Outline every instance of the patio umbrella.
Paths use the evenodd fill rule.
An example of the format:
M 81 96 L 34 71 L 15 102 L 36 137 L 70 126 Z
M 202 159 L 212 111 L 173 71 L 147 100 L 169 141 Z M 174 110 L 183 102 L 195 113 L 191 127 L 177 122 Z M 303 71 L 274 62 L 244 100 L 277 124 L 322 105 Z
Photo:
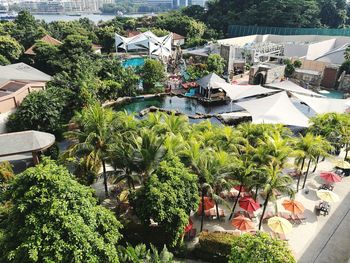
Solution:
M 246 189 L 243 185 L 241 191 L 242 192 L 249 192 L 248 189 Z M 234 190 L 235 188 L 238 192 L 240 188 L 240 185 L 236 185 L 238 186 L 234 186 Z
M 193 222 L 190 218 L 188 224 L 184 229 L 185 233 L 187 233 L 193 229 Z
M 318 190 L 317 192 L 317 196 L 322 200 L 328 202 L 335 202 L 339 201 L 339 196 L 333 192 L 328 190 L 325 190 L 321 189 L 323 190 Z
M 204 209 L 205 211 L 210 209 L 214 207 L 214 202 L 210 199 L 208 197 L 204 197 Z M 198 209 L 198 214 L 201 214 L 202 212 L 202 198 L 200 198 L 200 201 Z
M 282 204 L 284 208 L 288 211 L 292 212 L 294 214 L 299 214 L 303 213 L 305 209 L 303 205 L 299 202 L 295 200 L 284 200 Z
M 339 182 L 341 181 L 341 177 L 333 172 L 321 172 L 320 175 L 321 178 L 330 183 Z
M 241 215 L 240 215 L 236 217 L 231 221 L 231 224 L 238 229 L 242 231 L 250 231 L 255 229 L 255 224 L 248 218 Z
M 335 163 L 335 167 L 342 169 L 350 169 L 350 163 L 346 161 L 342 160 L 339 160 L 334 162 Z
M 287 220 L 281 217 L 278 217 L 276 216 L 269 219 L 268 220 L 268 225 L 271 229 L 274 232 L 280 234 L 285 234 L 289 233 L 292 229 L 292 224 Z
M 239 206 L 245 210 L 249 212 L 253 212 L 259 209 L 260 208 L 260 204 L 256 202 L 255 201 L 253 198 L 249 197 L 244 197 L 239 200 Z

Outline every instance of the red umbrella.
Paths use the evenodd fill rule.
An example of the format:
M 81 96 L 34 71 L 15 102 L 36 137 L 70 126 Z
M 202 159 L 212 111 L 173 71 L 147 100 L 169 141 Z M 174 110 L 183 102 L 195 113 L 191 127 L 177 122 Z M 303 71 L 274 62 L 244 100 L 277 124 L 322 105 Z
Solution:
M 215 205 L 213 201 L 207 197 L 204 197 L 204 209 L 205 211 L 210 209 L 214 207 L 214 205 Z M 201 214 L 202 212 L 202 198 L 200 198 L 200 201 L 198 209 L 198 214 Z
M 250 219 L 245 217 L 241 215 L 236 217 L 231 221 L 231 224 L 238 229 L 242 231 L 250 231 L 255 229 L 255 225 Z
M 249 190 L 248 190 L 243 186 L 242 185 L 241 192 L 249 192 Z M 235 188 L 238 192 L 239 191 L 241 186 L 239 185 L 235 186 L 234 185 L 234 190 Z
M 336 182 L 340 182 L 341 181 L 341 177 L 333 172 L 321 172 L 320 177 L 328 182 L 332 183 Z
M 249 197 L 244 197 L 239 200 L 239 206 L 245 210 L 249 212 L 253 212 L 259 209 L 260 208 L 260 204 L 256 202 L 253 198 Z
M 188 225 L 185 227 L 184 231 L 185 229 L 185 233 L 187 233 L 192 230 L 193 226 L 193 222 L 190 218 L 189 220 L 189 221 Z

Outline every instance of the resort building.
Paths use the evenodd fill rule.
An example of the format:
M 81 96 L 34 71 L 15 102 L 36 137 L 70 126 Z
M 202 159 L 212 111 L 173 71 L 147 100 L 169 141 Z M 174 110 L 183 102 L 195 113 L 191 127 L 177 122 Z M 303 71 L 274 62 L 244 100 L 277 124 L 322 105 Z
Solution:
M 40 39 L 40 41 L 42 41 L 46 43 L 51 45 L 58 46 L 62 44 L 62 42 L 46 34 L 45 36 Z M 25 54 L 30 55 L 35 55 L 34 48 L 35 50 L 36 44 L 34 44 L 24 52 Z
M 46 82 L 51 81 L 51 76 L 48 75 L 26 64 L 22 63 L 15 64 L 4 66 L 0 66 L 0 133 L 4 132 L 4 124 L 6 121 L 7 117 L 23 100 L 29 93 L 45 89 Z

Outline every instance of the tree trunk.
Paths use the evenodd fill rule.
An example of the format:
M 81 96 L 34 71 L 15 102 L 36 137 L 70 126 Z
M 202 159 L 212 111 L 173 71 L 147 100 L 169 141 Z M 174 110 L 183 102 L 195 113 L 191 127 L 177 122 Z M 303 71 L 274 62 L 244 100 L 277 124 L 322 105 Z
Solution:
M 201 224 L 200 231 L 201 233 L 203 229 L 204 217 L 204 192 L 202 189 L 202 197 L 201 206 L 202 206 L 201 213 Z
M 218 202 L 216 201 L 215 200 L 216 210 L 217 218 L 220 222 L 220 218 L 219 211 Z
M 265 200 L 263 205 L 263 209 L 259 224 L 259 228 L 258 228 L 260 231 L 262 224 L 262 223 L 264 216 L 267 206 L 271 192 L 272 191 L 268 192 Z
M 230 215 L 229 219 L 230 221 L 234 213 L 234 211 L 237 205 L 239 197 L 240 197 L 241 192 L 243 185 L 242 187 L 242 183 L 240 186 L 238 195 L 236 200 L 235 201 L 235 202 Z
M 348 144 L 345 144 L 345 154 L 344 161 L 346 161 L 348 154 Z
M 303 184 L 302 189 L 304 189 L 306 182 L 309 170 L 311 163 L 311 158 L 310 158 L 308 163 L 307 170 L 305 174 L 304 180 Z
M 297 185 L 297 191 L 298 193 L 300 182 L 301 177 L 303 174 L 303 170 L 305 162 L 306 157 L 304 157 L 302 161 L 301 169 L 301 173 L 298 178 Z
M 312 172 L 314 173 L 316 171 L 318 164 L 320 156 L 318 154 L 316 161 L 315 166 Z
M 104 160 L 102 160 L 103 172 L 103 180 L 105 191 L 105 196 L 108 197 L 109 195 L 108 191 L 107 178 L 106 169 L 106 165 Z
M 259 186 L 258 184 L 255 189 L 255 193 L 254 196 L 255 194 L 254 199 L 256 202 L 258 194 Z

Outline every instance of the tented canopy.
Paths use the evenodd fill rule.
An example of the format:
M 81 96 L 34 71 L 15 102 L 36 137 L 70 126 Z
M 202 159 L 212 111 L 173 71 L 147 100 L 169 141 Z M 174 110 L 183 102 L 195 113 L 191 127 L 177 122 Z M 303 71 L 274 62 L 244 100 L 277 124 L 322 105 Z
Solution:
M 292 126 L 307 127 L 308 125 L 308 118 L 296 108 L 289 98 L 286 92 L 280 92 L 278 93 L 264 98 L 235 103 L 239 106 L 247 110 L 252 116 L 253 123 L 283 124 Z
M 298 94 L 293 92 L 292 94 L 297 98 L 306 104 L 316 112 L 316 113 L 321 114 L 330 112 L 343 113 L 350 107 L 350 100 L 342 99 L 319 98 Z
M 265 88 L 259 85 L 234 85 L 227 83 L 215 83 L 214 82 L 213 87 L 217 88 L 221 88 L 225 91 L 227 96 L 233 101 L 245 98 L 266 94 L 277 92 L 276 90 L 272 89 Z
M 118 34 L 115 34 L 115 41 L 117 52 L 118 48 L 122 49 L 126 51 L 145 50 L 149 51 L 150 54 L 153 55 L 169 57 L 171 55 L 172 41 L 172 33 L 166 36 L 162 37 L 158 37 L 151 32 L 151 30 L 129 38 L 122 36 Z
M 316 93 L 310 90 L 304 88 L 288 80 L 280 82 L 265 84 L 268 86 L 274 88 L 291 92 L 294 92 L 307 95 L 319 97 L 324 97 L 323 95 Z
M 220 87 L 213 86 L 216 85 L 219 83 L 227 83 L 224 79 L 220 77 L 217 74 L 213 73 L 208 74 L 210 75 L 205 76 L 202 78 L 196 81 L 198 85 L 205 89 L 208 88 L 220 88 Z

